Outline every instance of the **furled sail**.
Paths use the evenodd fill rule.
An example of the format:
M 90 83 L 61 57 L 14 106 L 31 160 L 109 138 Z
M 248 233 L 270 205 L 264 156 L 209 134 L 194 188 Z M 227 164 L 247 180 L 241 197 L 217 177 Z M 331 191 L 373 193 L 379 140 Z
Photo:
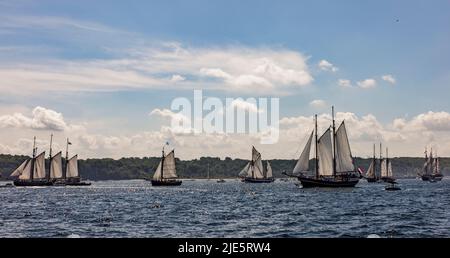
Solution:
M 333 175 L 333 165 L 332 146 L 330 129 L 329 127 L 323 135 L 322 135 L 318 141 L 318 148 L 319 170 L 319 174 L 322 175 Z
M 62 156 L 61 152 L 59 152 L 51 158 L 50 169 L 50 178 L 62 178 Z
M 78 166 L 77 159 L 77 155 L 74 156 L 68 160 L 67 164 L 66 173 L 66 177 L 68 178 L 75 177 L 79 177 Z
M 156 180 L 169 179 L 173 178 L 177 178 L 174 151 L 173 149 L 171 152 L 164 157 L 164 162 L 161 160 L 154 174 L 153 179 Z
M 42 179 L 46 177 L 45 166 L 45 151 L 44 151 L 35 158 L 35 162 L 34 166 L 33 177 L 35 179 Z
M 374 161 L 373 159 L 372 162 L 371 162 L 366 174 L 366 177 L 372 178 L 375 177 L 375 168 L 374 170 L 375 166 Z
M 17 168 L 13 172 L 10 176 L 12 177 L 16 177 L 21 176 L 24 172 L 27 165 L 30 161 L 32 159 L 28 159 L 26 160 Z
M 273 176 L 272 169 L 270 164 L 268 160 L 267 162 L 267 167 L 266 178 L 272 178 Z
M 313 131 L 310 136 L 298 160 L 295 167 L 294 166 L 293 174 L 297 174 L 301 172 L 308 171 L 309 171 L 309 160 L 311 145 L 312 140 L 313 136 Z
M 350 147 L 346 130 L 345 124 L 343 121 L 336 132 L 336 141 L 335 139 L 336 145 L 336 172 L 347 172 L 354 171 L 353 159 L 352 156 Z

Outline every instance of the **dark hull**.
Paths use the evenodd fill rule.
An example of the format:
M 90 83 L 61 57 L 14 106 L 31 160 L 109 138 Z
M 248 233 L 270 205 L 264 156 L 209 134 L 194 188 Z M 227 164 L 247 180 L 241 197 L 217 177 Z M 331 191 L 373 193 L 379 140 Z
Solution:
M 180 180 L 166 180 L 162 181 L 156 180 L 151 180 L 152 186 L 178 186 L 182 184 L 182 181 Z
M 422 175 L 421 178 L 424 181 L 430 181 L 432 180 L 437 181 L 441 181 L 443 177 L 443 175 L 439 174 L 435 175 L 430 174 L 426 175 Z
M 68 182 L 66 183 L 65 184 L 65 185 L 70 186 L 89 186 L 92 184 L 89 182 Z
M 302 177 L 298 177 L 298 179 L 301 183 L 303 187 L 303 188 L 322 187 L 330 187 L 334 188 L 347 187 L 353 187 L 359 182 L 359 178 L 348 178 L 340 180 L 332 179 L 321 179 Z
M 389 185 L 391 186 L 386 186 L 385 189 L 387 191 L 396 191 L 401 190 L 401 188 L 397 186 L 393 185 Z
M 378 182 L 379 179 L 377 178 L 366 178 L 367 182 L 371 183 Z
M 36 181 L 20 180 L 16 180 L 13 182 L 15 186 L 52 186 L 53 184 L 53 182 L 51 181 Z
M 248 178 L 244 178 L 244 182 L 247 183 L 270 183 L 274 182 L 274 178 L 260 179 Z

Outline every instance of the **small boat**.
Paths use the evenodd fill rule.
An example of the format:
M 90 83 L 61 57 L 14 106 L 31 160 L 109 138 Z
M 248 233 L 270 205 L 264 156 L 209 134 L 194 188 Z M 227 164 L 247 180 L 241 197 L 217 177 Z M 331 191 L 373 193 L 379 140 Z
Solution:
M 217 179 L 217 183 L 223 183 L 227 182 L 223 179 L 219 179 L 218 181 Z
M 390 182 L 389 184 L 385 186 L 385 190 L 388 191 L 397 191 L 402 189 L 397 185 L 397 183 L 395 182 Z
M 7 183 L 3 185 L 0 185 L 0 188 L 11 188 L 15 186 L 11 183 Z
M 337 131 L 335 130 L 334 107 L 332 107 L 332 124 L 319 139 L 318 137 L 317 122 L 317 115 L 315 115 L 315 129 L 312 131 L 306 144 L 291 175 L 287 176 L 295 177 L 299 180 L 304 188 L 315 187 L 353 187 L 358 183 L 361 176 L 355 169 L 344 121 L 343 120 Z M 313 136 L 315 136 L 315 174 L 310 176 L 311 172 L 309 164 L 309 159 Z M 331 136 L 333 134 L 333 143 Z
M 34 137 L 33 146 L 33 151 L 32 158 L 29 158 L 22 163 L 9 177 L 16 178 L 12 183 L 16 186 L 50 186 L 54 183 L 46 177 L 45 162 L 45 151 L 36 156 L 37 149 L 35 145 L 36 141 L 36 137 Z
M 252 146 L 252 160 L 243 168 L 239 174 L 239 176 L 243 178 L 243 182 L 250 183 L 271 183 L 275 181 L 272 174 L 272 169 L 269 161 L 267 161 L 266 169 L 264 169 L 260 153 Z
M 365 179 L 370 183 L 379 182 L 380 178 L 380 177 L 377 173 L 376 169 L 377 165 L 377 160 L 375 156 L 375 143 L 373 146 L 373 155 L 372 162 L 371 162 L 366 174 Z M 381 170 L 381 159 L 382 161 L 381 152 L 381 142 L 380 145 L 380 172 Z
M 173 149 L 169 154 L 165 155 L 163 146 L 162 152 L 162 157 L 160 162 L 151 180 L 152 186 L 178 186 L 182 184 L 182 181 L 177 179 L 178 177 L 176 173 L 176 167 L 174 151 Z M 168 143 L 165 144 L 168 145 Z

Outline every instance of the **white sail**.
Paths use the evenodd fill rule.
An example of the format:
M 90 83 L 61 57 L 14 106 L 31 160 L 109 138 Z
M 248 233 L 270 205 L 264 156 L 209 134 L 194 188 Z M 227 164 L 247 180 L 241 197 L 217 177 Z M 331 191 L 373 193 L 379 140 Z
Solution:
M 323 135 L 322 135 L 318 141 L 318 148 L 319 170 L 319 174 L 322 175 L 333 175 L 333 165 L 332 146 L 330 129 L 329 127 Z
M 345 172 L 354 171 L 354 168 L 352 156 L 350 147 L 346 130 L 345 124 L 343 121 L 336 132 L 336 140 L 335 138 L 336 146 L 336 171 L 339 172 Z
M 33 177 L 35 179 L 42 179 L 46 177 L 45 166 L 45 151 L 44 151 L 35 158 L 35 162 L 34 166 Z
M 375 166 L 374 163 L 375 163 L 373 159 L 372 162 L 371 162 L 366 174 L 366 177 L 372 178 L 375 177 L 375 168 L 374 170 Z
M 68 160 L 67 164 L 66 173 L 66 177 L 68 178 L 75 177 L 79 177 L 78 165 L 77 160 L 77 155 L 74 156 Z
M 272 169 L 270 164 L 268 160 L 267 162 L 267 167 L 266 178 L 272 178 L 273 176 Z
M 61 152 L 58 153 L 52 157 L 50 165 L 50 178 L 62 178 L 62 160 L 61 156 L 62 156 Z
M 390 160 L 388 162 L 388 168 L 387 173 L 388 177 L 393 177 L 392 164 Z
M 156 169 L 154 174 L 153 177 L 154 180 L 161 180 L 161 166 L 162 162 L 160 160 L 160 163 L 158 165 L 157 169 Z
M 308 171 L 309 171 L 309 160 L 311 145 L 312 140 L 313 136 L 313 131 L 310 136 L 298 160 L 295 167 L 294 166 L 293 174 L 297 174 L 301 172 Z
M 31 179 L 31 175 L 32 167 L 33 159 L 29 159 L 23 170 L 23 171 L 19 177 L 19 179 L 23 180 L 27 180 Z
M 252 153 L 252 158 L 253 166 L 251 167 L 252 169 L 252 177 L 258 179 L 264 178 L 263 173 L 263 166 L 261 156 L 261 155 L 253 146 Z
M 244 168 L 243 168 L 239 174 L 239 177 L 251 176 L 251 172 L 249 176 L 249 171 L 251 170 L 249 170 L 251 162 L 248 162 Z
M 16 177 L 21 176 L 24 172 L 26 166 L 30 161 L 32 159 L 26 159 L 18 168 L 17 167 L 10 176 L 12 177 Z
M 175 158 L 174 154 L 174 150 L 173 150 L 165 157 L 163 166 L 162 177 L 165 179 L 177 178 L 176 169 Z
M 440 172 L 440 163 L 438 158 L 436 158 L 436 167 L 435 174 L 439 174 Z

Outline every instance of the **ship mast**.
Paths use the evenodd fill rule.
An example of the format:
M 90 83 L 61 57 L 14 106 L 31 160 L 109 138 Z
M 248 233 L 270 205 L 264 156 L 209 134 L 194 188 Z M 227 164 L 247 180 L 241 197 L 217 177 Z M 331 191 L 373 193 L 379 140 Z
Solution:
M 34 135 L 33 143 L 33 147 L 32 158 L 31 163 L 32 161 L 31 165 L 30 180 L 33 181 L 34 175 L 34 167 L 35 163 L 36 149 L 35 144 L 36 146 L 35 141 L 36 143 L 36 138 Z
M 47 180 L 50 180 L 51 171 L 52 167 L 51 162 L 52 164 L 52 142 L 53 134 L 51 134 L 50 144 L 49 155 L 49 172 L 46 176 Z
M 164 145 L 162 150 L 162 154 L 161 167 L 161 181 L 163 181 L 163 175 L 164 161 L 165 157 L 164 150 L 165 145 Z
M 380 166 L 380 179 L 382 176 L 382 144 L 381 141 L 379 146 L 380 148 L 380 156 L 379 160 Z
M 373 144 L 373 177 L 376 179 L 375 167 L 376 163 L 375 150 L 376 146 L 375 148 L 375 144 Z
M 316 178 L 317 180 L 319 176 L 318 167 L 318 142 L 317 125 L 317 113 L 315 116 L 315 172 Z
M 386 174 L 387 172 L 386 176 L 389 177 L 389 169 L 388 171 L 389 165 L 388 167 L 389 163 L 388 153 L 388 149 L 386 146 Z
M 69 138 L 67 138 L 66 143 L 66 151 L 65 166 L 65 170 L 64 168 L 62 178 L 65 179 L 66 179 L 67 175 L 68 163 L 68 152 Z
M 334 106 L 332 106 L 332 119 L 333 125 L 332 123 L 333 131 L 333 175 L 335 178 L 336 174 L 336 140 L 335 127 L 334 110 Z

